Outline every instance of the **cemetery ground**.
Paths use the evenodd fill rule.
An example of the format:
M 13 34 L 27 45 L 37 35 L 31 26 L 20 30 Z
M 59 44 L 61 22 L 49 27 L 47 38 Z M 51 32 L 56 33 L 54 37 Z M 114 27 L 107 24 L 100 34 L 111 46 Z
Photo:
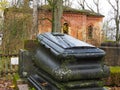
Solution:
M 17 89 L 21 87 L 18 85 L 24 85 L 24 89 L 25 90 L 36 90 L 33 88 L 31 89 L 29 85 L 28 86 L 27 82 L 23 81 L 19 76 L 18 71 L 18 65 L 12 65 L 11 62 L 11 57 L 4 57 L 0 58 L 0 90 L 23 90 L 23 89 Z M 116 67 L 118 66 L 114 67 L 110 67 L 110 73 L 111 71 L 110 75 L 111 76 L 102 80 L 105 82 L 105 87 L 109 90 L 120 90 L 120 67 Z

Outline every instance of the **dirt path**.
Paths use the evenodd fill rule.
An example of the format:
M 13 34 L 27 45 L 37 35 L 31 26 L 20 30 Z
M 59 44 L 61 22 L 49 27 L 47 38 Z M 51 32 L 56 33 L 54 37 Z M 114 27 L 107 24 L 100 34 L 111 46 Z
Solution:
M 14 86 L 10 80 L 6 80 L 0 79 L 0 90 L 15 90 L 13 88 Z

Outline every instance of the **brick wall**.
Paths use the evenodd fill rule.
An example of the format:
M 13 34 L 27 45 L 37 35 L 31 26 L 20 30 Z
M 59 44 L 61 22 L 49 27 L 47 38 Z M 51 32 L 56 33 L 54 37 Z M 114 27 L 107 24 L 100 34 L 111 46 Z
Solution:
M 62 21 L 62 26 L 64 23 L 68 23 L 69 27 L 69 34 L 74 37 L 86 42 L 87 42 L 96 46 L 99 46 L 101 43 L 101 25 L 103 17 L 92 16 L 88 16 L 84 14 L 76 13 L 67 13 L 67 12 L 63 14 Z M 51 32 L 51 22 L 47 19 L 51 19 L 51 13 L 49 12 L 43 12 L 45 13 L 40 13 L 39 16 L 39 33 L 50 32 Z M 93 26 L 93 36 L 90 40 L 88 37 L 88 32 L 87 27 L 92 24 Z

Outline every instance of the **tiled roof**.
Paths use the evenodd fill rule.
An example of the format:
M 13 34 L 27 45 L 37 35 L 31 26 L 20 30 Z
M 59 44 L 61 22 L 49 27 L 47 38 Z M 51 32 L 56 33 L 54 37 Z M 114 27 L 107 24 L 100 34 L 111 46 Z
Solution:
M 104 17 L 104 15 L 98 13 L 88 10 L 82 10 L 69 7 L 68 6 L 64 6 L 63 8 L 64 12 L 71 13 L 79 13 L 84 14 L 90 16 L 97 16 Z M 53 8 L 49 5 L 44 5 L 40 7 L 39 6 L 39 10 L 51 11 L 52 9 Z

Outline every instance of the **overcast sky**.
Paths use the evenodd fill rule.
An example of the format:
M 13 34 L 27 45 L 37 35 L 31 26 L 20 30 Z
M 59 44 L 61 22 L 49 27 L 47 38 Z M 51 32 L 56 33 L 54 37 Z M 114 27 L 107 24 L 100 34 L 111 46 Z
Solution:
M 111 7 L 108 3 L 107 0 L 99 0 L 100 2 L 100 13 L 106 17 L 110 16 L 108 15 L 110 14 L 108 14 L 111 9 Z M 71 0 L 72 2 L 72 7 L 77 8 L 79 7 L 79 5 L 77 1 L 79 0 Z M 96 8 L 95 7 L 92 1 L 94 0 L 86 0 L 87 2 L 88 4 L 89 2 L 89 6 L 90 4 L 92 8 Z M 13 0 L 8 0 L 11 1 Z M 115 0 L 110 0 L 113 1 Z
M 100 0 L 100 13 L 106 16 L 107 14 L 108 16 L 108 13 L 111 9 L 110 5 L 108 4 L 107 0 Z M 74 8 L 78 8 L 78 6 L 79 6 L 77 2 L 79 0 L 74 0 L 72 5 Z M 92 0 L 85 0 L 88 1 L 88 2 L 94 9 L 94 5 L 92 1 Z
M 100 11 L 103 15 L 107 15 L 108 11 L 110 10 L 110 6 L 107 2 L 107 0 L 99 0 L 100 2 Z M 74 8 L 78 8 L 79 6 L 77 2 L 79 0 L 70 0 L 72 1 L 72 5 Z M 88 4 L 89 3 L 94 9 L 94 6 L 92 5 L 94 5 L 92 1 L 94 0 L 86 0 Z M 7 1 L 11 1 L 13 0 L 9 0 Z M 115 0 L 110 0 L 113 1 Z

